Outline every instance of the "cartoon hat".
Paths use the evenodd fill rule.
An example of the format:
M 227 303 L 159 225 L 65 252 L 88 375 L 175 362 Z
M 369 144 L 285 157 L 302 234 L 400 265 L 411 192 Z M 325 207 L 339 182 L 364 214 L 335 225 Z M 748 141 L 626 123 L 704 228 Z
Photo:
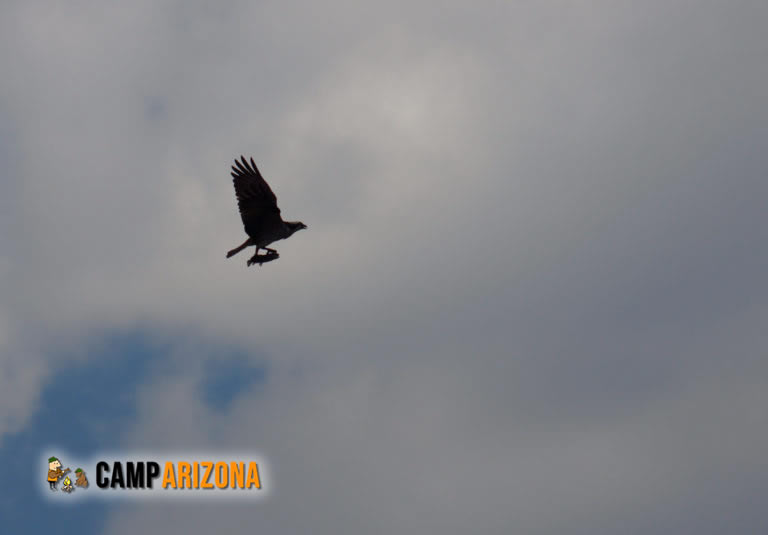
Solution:
M 50 457 L 48 460 L 49 463 L 53 462 L 58 461 L 58 458 L 56 457 Z
M 82 471 L 82 469 L 81 468 L 77 468 L 75 471 L 75 473 L 81 473 Z

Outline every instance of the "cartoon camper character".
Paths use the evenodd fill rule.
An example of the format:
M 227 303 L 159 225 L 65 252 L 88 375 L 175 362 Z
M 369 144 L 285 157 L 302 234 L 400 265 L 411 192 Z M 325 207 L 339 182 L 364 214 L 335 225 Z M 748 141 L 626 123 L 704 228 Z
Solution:
M 60 461 L 55 457 L 51 457 L 48 459 L 49 469 L 47 479 L 51 490 L 57 490 L 56 485 L 59 479 L 67 473 L 71 470 L 68 468 L 62 471 Z
M 81 468 L 77 468 L 75 471 L 77 478 L 75 484 L 76 486 L 84 488 L 88 488 L 88 483 L 85 472 Z

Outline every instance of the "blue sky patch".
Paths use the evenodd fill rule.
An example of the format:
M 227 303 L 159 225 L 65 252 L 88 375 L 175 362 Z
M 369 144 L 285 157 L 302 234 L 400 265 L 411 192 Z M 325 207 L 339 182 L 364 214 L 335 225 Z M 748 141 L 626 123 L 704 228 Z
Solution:
M 237 397 L 241 396 L 257 385 L 265 383 L 268 373 L 268 369 L 265 363 L 255 363 L 243 355 L 235 355 L 228 358 L 209 359 L 204 366 L 204 378 L 200 386 L 202 392 L 203 400 L 212 408 L 219 411 L 227 410 Z
M 63 451 L 83 457 L 117 446 L 121 430 L 135 418 L 135 393 L 138 386 L 144 382 L 148 371 L 148 364 L 165 355 L 165 347 L 149 342 L 148 337 L 136 333 L 104 337 L 91 347 L 97 348 L 83 364 L 58 371 L 43 390 L 38 409 L 24 430 L 5 436 L 0 448 L 5 486 L 0 506 L 3 533 L 23 533 L 28 535 L 77 532 L 81 534 L 101 533 L 110 505 L 99 503 L 80 504 L 69 512 L 59 504 L 44 501 L 39 494 L 39 482 L 32 479 L 39 471 L 41 448 L 50 445 L 61 447 Z

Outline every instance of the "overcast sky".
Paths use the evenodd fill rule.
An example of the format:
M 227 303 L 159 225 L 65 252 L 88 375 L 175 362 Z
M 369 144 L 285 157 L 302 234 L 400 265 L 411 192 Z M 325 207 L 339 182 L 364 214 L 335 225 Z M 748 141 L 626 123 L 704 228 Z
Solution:
M 0 461 L 4 469 L 2 521 L 17 532 L 42 533 L 71 522 L 84 534 L 134 535 L 140 525 L 166 534 L 234 532 L 345 534 L 681 534 L 763 533 L 768 526 L 763 497 L 768 493 L 768 308 L 768 178 L 768 5 L 763 1 L 695 1 L 282 2 L 31 2 L 4 0 L 0 6 Z M 132 504 L 49 510 L 30 489 L 39 449 L 52 444 L 88 457 L 103 449 L 257 449 L 270 465 L 272 494 L 257 505 Z M 284 216 L 310 227 L 276 246 L 282 257 L 259 268 L 245 266 L 249 252 L 225 260 L 225 252 L 244 241 L 228 167 L 240 154 L 252 156 L 276 193 Z

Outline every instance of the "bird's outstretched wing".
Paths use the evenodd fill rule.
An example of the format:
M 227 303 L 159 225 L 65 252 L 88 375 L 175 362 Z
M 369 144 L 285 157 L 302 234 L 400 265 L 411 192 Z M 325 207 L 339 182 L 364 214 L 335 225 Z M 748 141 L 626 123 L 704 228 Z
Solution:
M 270 187 L 261 175 L 252 158 L 249 162 L 241 155 L 241 161 L 235 160 L 235 166 L 232 166 L 232 176 L 239 209 L 246 232 L 250 234 L 258 229 L 275 221 L 280 221 L 280 210 L 277 205 L 277 199 Z

